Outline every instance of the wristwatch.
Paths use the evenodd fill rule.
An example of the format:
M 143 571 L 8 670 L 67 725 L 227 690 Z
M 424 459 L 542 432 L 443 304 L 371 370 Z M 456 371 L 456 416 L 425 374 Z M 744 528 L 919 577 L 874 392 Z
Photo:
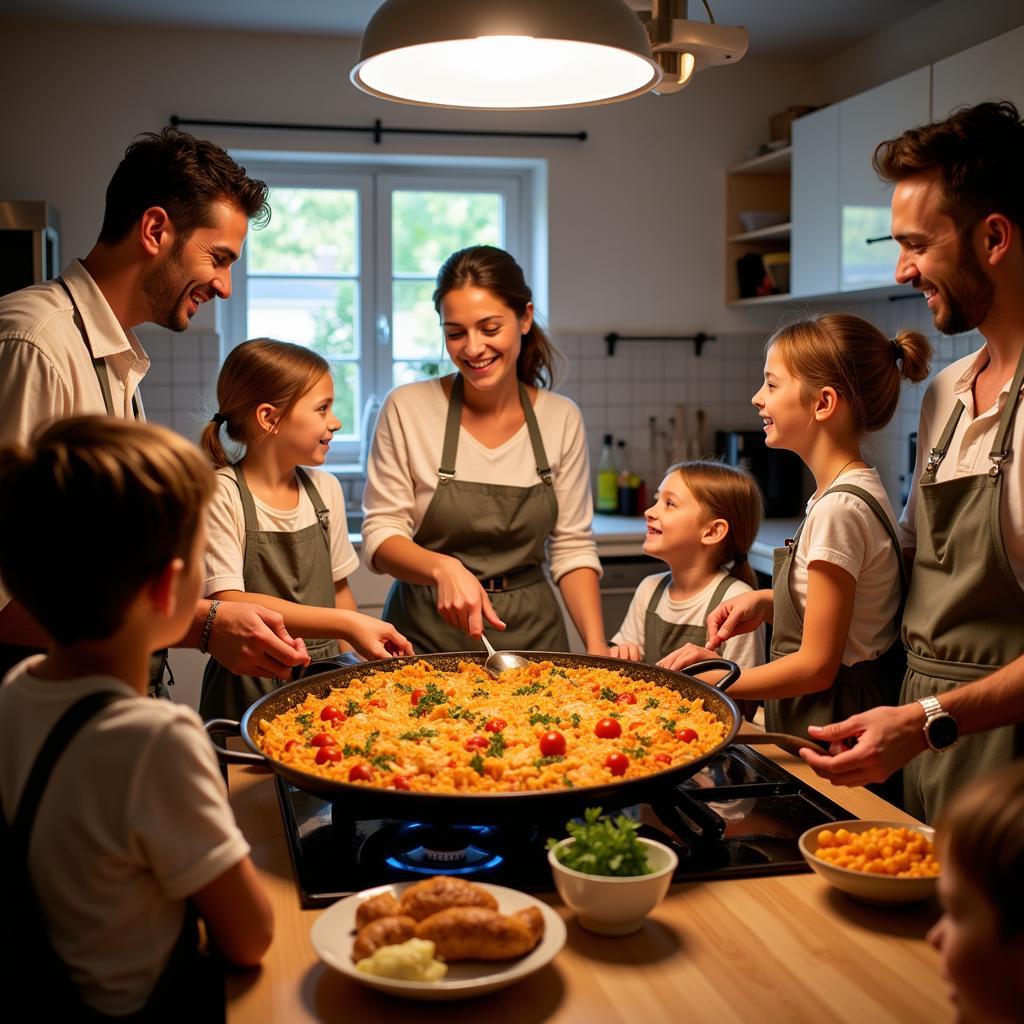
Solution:
M 956 719 L 944 710 L 936 697 L 929 695 L 918 700 L 925 712 L 926 719 L 923 729 L 926 742 L 931 750 L 942 753 L 951 749 L 959 742 L 959 727 Z

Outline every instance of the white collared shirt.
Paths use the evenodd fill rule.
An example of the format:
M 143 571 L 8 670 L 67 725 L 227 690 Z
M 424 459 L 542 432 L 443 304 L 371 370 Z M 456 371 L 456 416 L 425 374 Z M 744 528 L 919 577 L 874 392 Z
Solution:
M 0 403 L 0 445 L 29 442 L 41 426 L 79 414 L 107 414 L 103 395 L 92 360 L 93 355 L 105 360 L 115 414 L 126 419 L 133 418 L 132 399 L 151 364 L 133 331 L 124 331 L 100 290 L 79 259 L 71 261 L 62 276 L 78 305 L 92 351 L 86 345 L 74 321 L 74 307 L 58 281 L 49 281 L 0 297 L 0 380 L 3 394 Z M 0 585 L 0 608 L 5 607 L 11 596 Z M 140 418 L 144 418 L 141 398 L 137 398 Z
M 944 459 L 937 470 L 936 478 L 939 482 L 967 476 L 987 474 L 992 465 L 988 456 L 994 445 L 1000 416 L 1008 400 L 1012 376 L 1005 381 L 995 403 L 988 409 L 976 415 L 972 386 L 975 379 L 988 362 L 987 346 L 955 362 L 940 372 L 929 386 L 922 401 L 917 446 L 917 457 L 910 494 L 899 524 L 899 535 L 904 549 L 916 549 L 916 508 L 921 474 L 931 448 L 936 445 L 957 400 L 965 405 Z M 1000 513 L 1001 532 L 1011 567 L 1019 584 L 1024 588 L 1024 408 L 1018 410 L 1010 437 L 1011 454 L 1004 466 Z

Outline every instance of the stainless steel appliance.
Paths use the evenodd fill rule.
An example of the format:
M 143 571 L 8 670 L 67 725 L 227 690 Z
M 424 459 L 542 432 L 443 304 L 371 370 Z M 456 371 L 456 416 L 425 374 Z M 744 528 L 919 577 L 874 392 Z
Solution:
M 759 483 L 765 498 L 765 516 L 771 518 L 786 518 L 802 515 L 810 491 L 806 485 L 804 466 L 799 457 L 792 452 L 768 448 L 765 443 L 763 431 L 717 431 L 716 436 L 716 454 L 729 465 L 742 467 L 751 473 Z
M 0 295 L 55 277 L 60 271 L 59 230 L 59 216 L 51 204 L 40 201 L 0 201 Z

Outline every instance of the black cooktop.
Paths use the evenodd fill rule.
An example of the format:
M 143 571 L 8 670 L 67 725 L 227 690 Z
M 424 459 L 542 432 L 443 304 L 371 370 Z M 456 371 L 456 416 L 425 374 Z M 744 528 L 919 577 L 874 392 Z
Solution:
M 549 836 L 564 837 L 565 820 L 539 821 L 470 822 L 453 826 L 387 819 L 356 820 L 346 815 L 343 803 L 331 803 L 275 778 L 302 907 L 323 907 L 354 891 L 389 882 L 413 880 L 438 874 L 453 874 L 533 892 L 554 890 L 544 844 Z M 670 845 L 680 858 L 675 881 L 707 880 L 809 871 L 796 844 L 801 833 L 816 824 L 852 818 L 852 814 L 749 747 L 732 745 L 686 782 L 651 797 L 651 801 L 620 808 L 604 805 L 605 812 L 620 811 L 641 822 L 640 834 Z

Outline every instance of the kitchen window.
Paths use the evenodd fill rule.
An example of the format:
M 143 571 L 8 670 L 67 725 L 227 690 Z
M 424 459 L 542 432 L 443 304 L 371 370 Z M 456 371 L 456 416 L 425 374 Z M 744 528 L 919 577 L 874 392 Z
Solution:
M 245 161 L 249 173 L 265 179 L 271 187 L 272 220 L 266 228 L 250 231 L 243 255 L 233 272 L 233 293 L 225 308 L 225 352 L 248 338 L 269 337 L 310 346 L 329 361 L 335 378 L 335 413 L 343 424 L 332 447 L 332 465 L 358 463 L 365 416 L 392 386 L 451 371 L 431 299 L 437 269 L 452 251 L 477 243 L 505 247 L 517 257 L 529 277 L 529 170 L 418 167 L 370 168 Z

